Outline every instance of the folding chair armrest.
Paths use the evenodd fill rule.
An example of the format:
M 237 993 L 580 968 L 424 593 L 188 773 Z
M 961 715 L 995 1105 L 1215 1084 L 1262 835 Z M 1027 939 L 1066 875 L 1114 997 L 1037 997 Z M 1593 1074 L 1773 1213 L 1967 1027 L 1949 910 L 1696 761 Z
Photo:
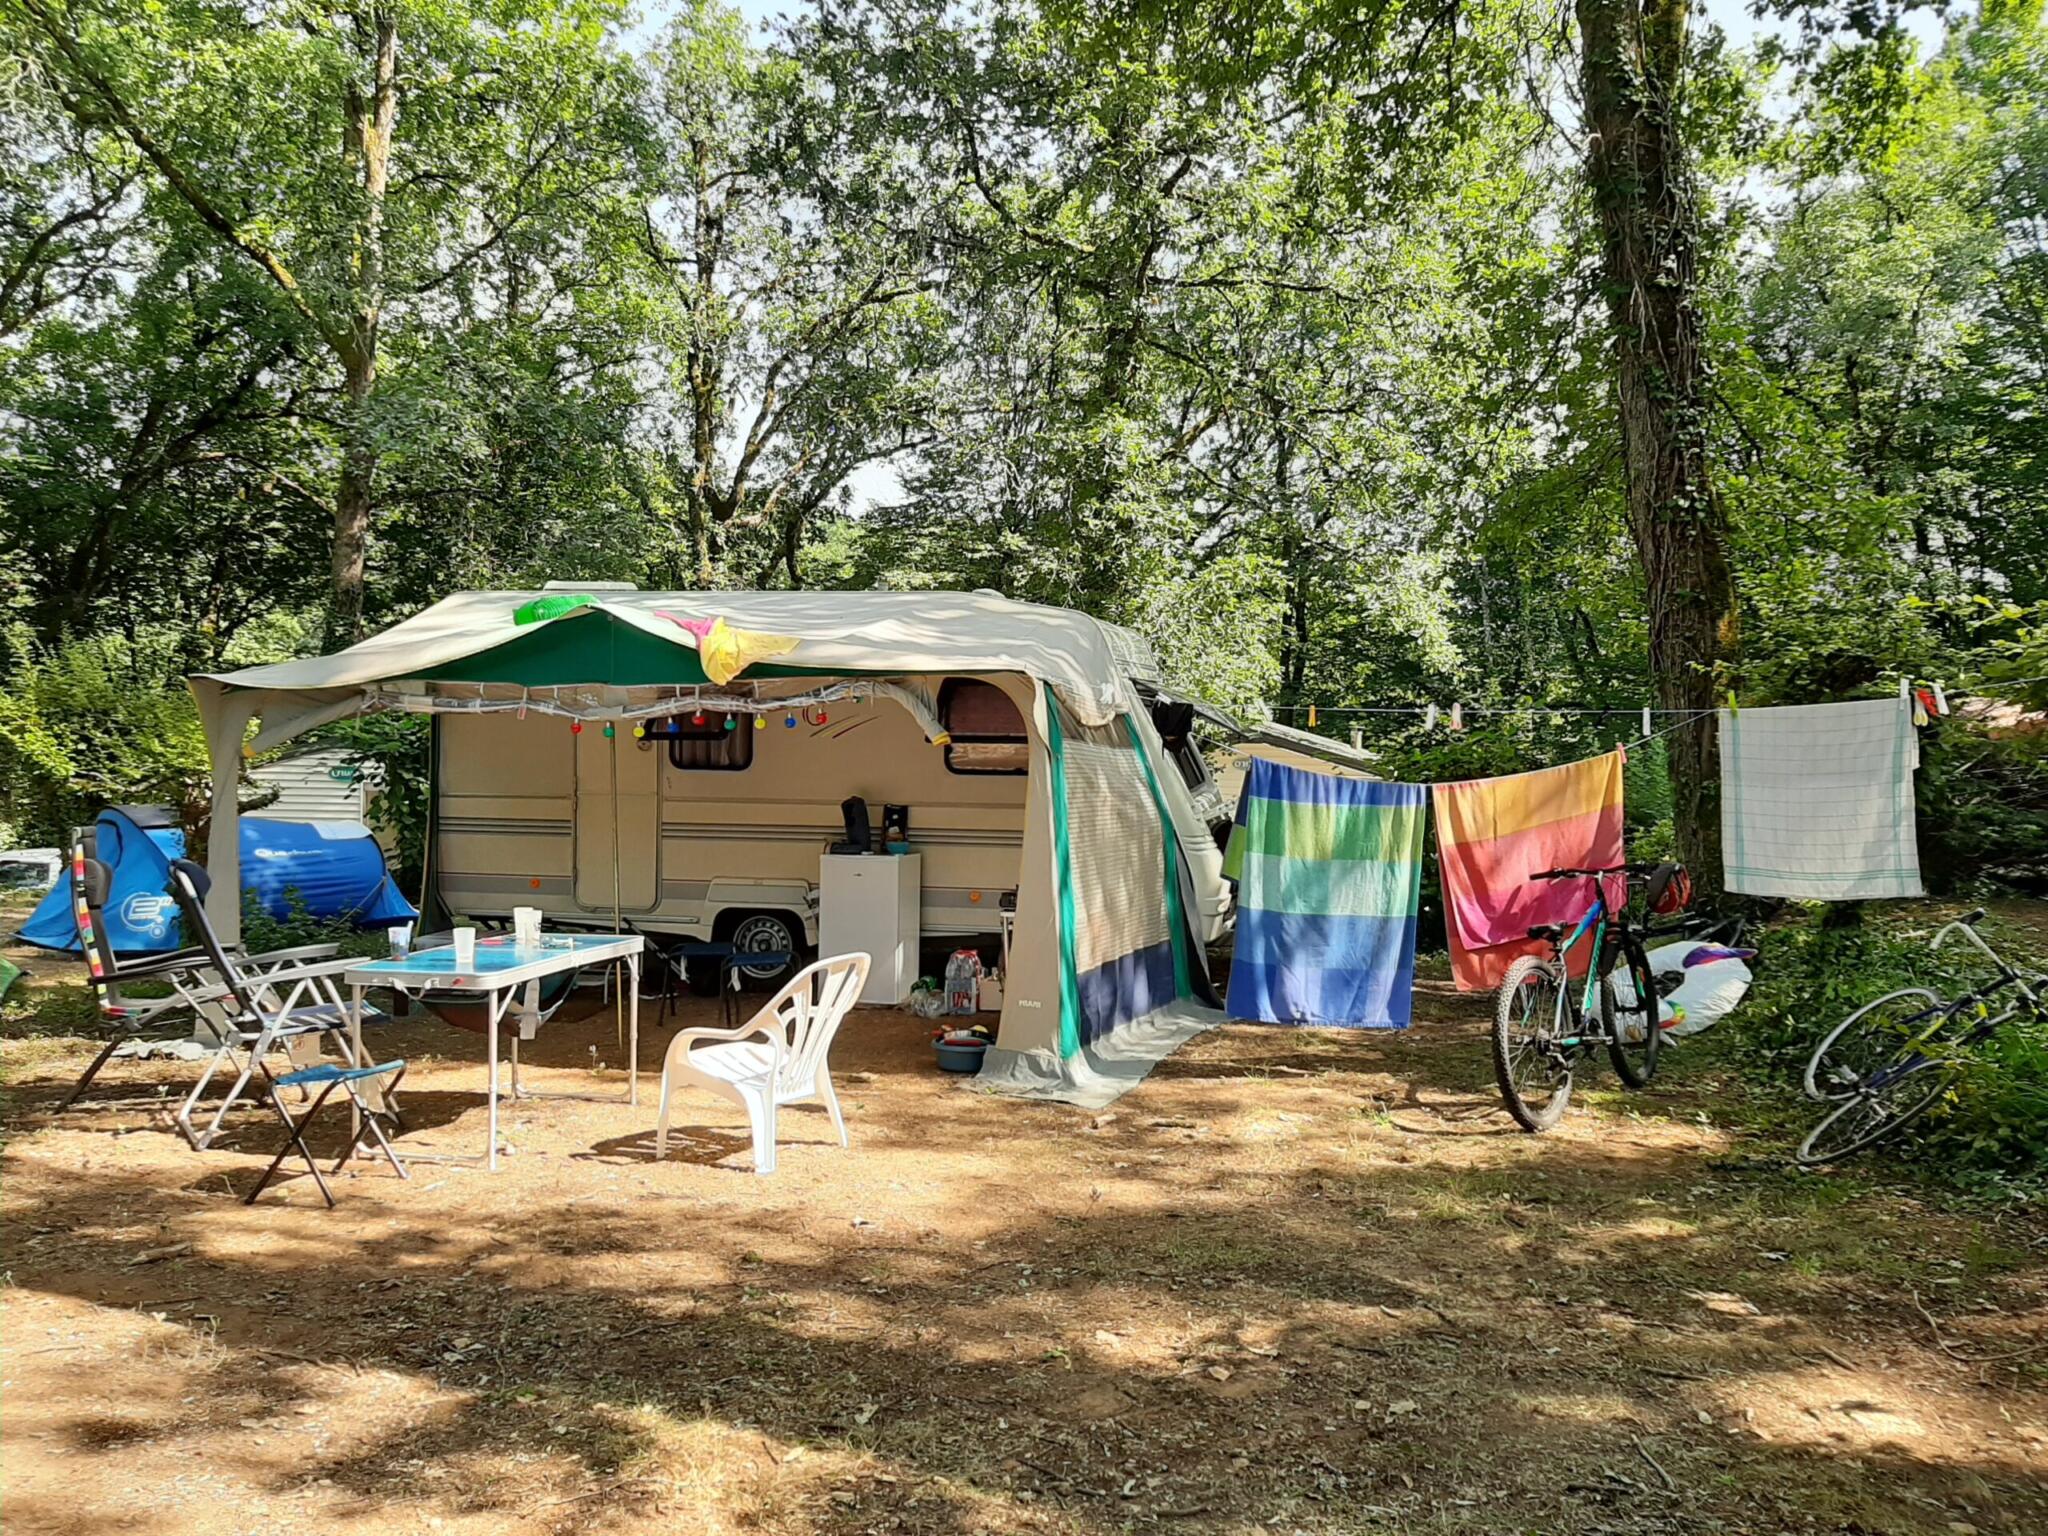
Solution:
M 209 958 L 203 949 L 182 949 L 170 953 L 149 956 L 132 961 L 117 960 L 113 969 L 105 979 L 114 983 L 160 976 L 176 972 L 187 972 L 210 966 Z
M 337 957 L 283 966 L 251 976 L 250 981 L 258 985 L 269 986 L 334 977 L 364 962 L 357 958 Z
M 245 963 L 251 966 L 274 967 L 329 959 L 338 955 L 340 946 L 336 943 L 320 943 L 277 949 L 247 956 Z

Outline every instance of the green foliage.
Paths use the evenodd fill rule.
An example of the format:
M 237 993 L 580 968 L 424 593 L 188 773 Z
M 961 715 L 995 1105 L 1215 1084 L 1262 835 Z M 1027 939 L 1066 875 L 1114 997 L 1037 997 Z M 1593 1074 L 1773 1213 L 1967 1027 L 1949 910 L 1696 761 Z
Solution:
M 164 681 L 182 638 L 162 627 L 131 640 L 114 634 L 45 648 L 20 626 L 4 635 L 8 666 L 0 687 L 0 815 L 21 839 L 44 845 L 66 847 L 72 827 L 89 822 L 109 803 L 166 803 L 182 809 L 203 800 L 211 782 L 205 743 L 190 694 L 182 684 Z
M 384 931 L 363 932 L 345 918 L 319 918 L 310 912 L 295 886 L 285 891 L 286 911 L 282 917 L 270 914 L 252 890 L 243 889 L 241 904 L 242 945 L 248 952 L 257 953 L 320 944 L 335 944 L 343 955 L 383 957 L 388 951 L 388 940 Z
M 1937 728 L 1922 733 L 1921 761 L 1916 780 L 1919 840 L 1925 878 L 1932 890 L 2008 890 L 2048 896 L 2048 731 L 1994 726 L 1966 714 L 1952 716 Z
M 405 714 L 371 714 L 335 724 L 324 733 L 328 740 L 349 750 L 345 763 L 370 776 L 377 789 L 368 812 L 373 826 L 391 837 L 394 854 L 393 875 L 402 891 L 420 892 L 426 865 L 426 843 L 431 805 L 431 762 L 432 722 L 429 716 Z

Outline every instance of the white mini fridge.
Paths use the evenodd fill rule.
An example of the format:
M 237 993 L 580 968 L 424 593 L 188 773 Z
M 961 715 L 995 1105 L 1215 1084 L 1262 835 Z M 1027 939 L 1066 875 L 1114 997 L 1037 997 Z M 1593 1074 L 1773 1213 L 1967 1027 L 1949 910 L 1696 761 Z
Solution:
M 919 974 L 921 859 L 920 855 L 823 855 L 820 863 L 819 958 L 864 951 L 873 960 L 860 1003 L 893 1007 L 907 1002 Z

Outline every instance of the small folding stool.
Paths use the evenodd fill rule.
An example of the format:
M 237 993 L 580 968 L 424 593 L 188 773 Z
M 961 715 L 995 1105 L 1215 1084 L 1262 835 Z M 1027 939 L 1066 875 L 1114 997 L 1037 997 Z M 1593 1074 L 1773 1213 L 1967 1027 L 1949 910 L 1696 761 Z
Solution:
M 336 1087 L 342 1088 L 354 1107 L 359 1128 L 355 1137 L 329 1171 L 337 1173 L 370 1139 L 401 1178 L 409 1178 L 409 1171 L 392 1146 L 382 1123 L 387 1117 L 397 1124 L 395 1112 L 374 1108 L 355 1085 L 368 1079 L 391 1076 L 380 1097 L 389 1104 L 408 1064 L 402 1059 L 373 1065 L 355 1066 L 337 1062 L 323 1062 L 275 1077 L 271 1082 L 270 1102 L 287 1129 L 288 1139 L 243 1202 L 252 1205 L 289 1155 L 296 1150 L 306 1164 L 329 1209 L 337 1204 L 303 1135 Z M 282 1090 L 296 1088 L 306 1092 L 316 1087 L 320 1090 L 304 1113 L 295 1121 L 283 1103 Z

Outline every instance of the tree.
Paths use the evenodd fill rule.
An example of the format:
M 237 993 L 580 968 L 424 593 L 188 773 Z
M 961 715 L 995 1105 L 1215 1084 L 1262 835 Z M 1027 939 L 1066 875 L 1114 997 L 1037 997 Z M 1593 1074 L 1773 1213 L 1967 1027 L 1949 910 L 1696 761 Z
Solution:
M 520 0 L 482 10 L 459 0 L 342 0 L 249 12 L 219 0 L 140 5 L 128 0 L 0 0 L 58 102 L 105 156 L 117 149 L 179 201 L 187 218 L 263 277 L 308 357 L 319 353 L 338 376 L 331 503 L 331 638 L 347 642 L 360 633 L 385 426 L 379 415 L 380 368 L 391 325 L 412 323 L 517 230 L 541 222 L 565 231 L 626 173 L 630 127 L 623 65 L 601 42 L 607 0 Z
M 1718 670 L 1736 648 L 1735 586 L 1729 561 L 1726 515 L 1710 474 L 1706 389 L 1708 373 L 1699 305 L 1698 201 L 1681 132 L 1679 104 L 1687 53 L 1687 0 L 1577 0 L 1584 112 L 1589 133 L 1586 173 L 1601 232 L 1601 281 L 1612 333 L 1614 388 L 1621 426 L 1627 521 L 1642 568 L 1649 616 L 1649 661 L 1661 705 L 1698 716 L 1668 738 L 1679 852 L 1709 890 L 1719 888 L 1718 740 L 1712 714 Z
M 648 57 L 648 105 L 661 154 L 641 211 L 641 243 L 673 387 L 673 407 L 663 411 L 658 489 L 681 503 L 681 546 L 669 563 L 670 580 L 712 587 L 728 581 L 804 583 L 800 555 L 811 521 L 834 500 L 856 469 L 928 442 L 943 338 L 932 294 L 940 280 L 927 232 L 933 189 L 906 171 L 905 146 L 879 121 L 819 92 L 797 53 L 813 36 L 800 27 L 783 50 L 755 46 L 739 13 L 711 0 L 692 0 Z

